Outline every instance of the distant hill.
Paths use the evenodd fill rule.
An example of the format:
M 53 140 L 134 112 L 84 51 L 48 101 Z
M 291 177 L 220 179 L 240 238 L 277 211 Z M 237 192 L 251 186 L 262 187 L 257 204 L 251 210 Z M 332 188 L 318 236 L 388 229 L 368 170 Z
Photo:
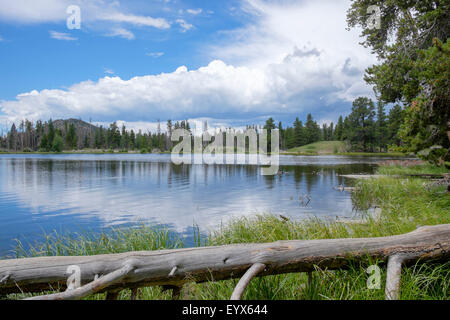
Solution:
M 86 122 L 79 119 L 75 119 L 71 118 L 72 119 L 62 120 L 63 119 L 55 120 L 54 119 L 53 124 L 56 129 L 59 129 L 65 133 L 66 125 L 68 126 L 72 123 L 74 125 L 77 132 L 81 132 L 85 133 L 90 132 L 94 132 L 99 128 L 96 126 Z

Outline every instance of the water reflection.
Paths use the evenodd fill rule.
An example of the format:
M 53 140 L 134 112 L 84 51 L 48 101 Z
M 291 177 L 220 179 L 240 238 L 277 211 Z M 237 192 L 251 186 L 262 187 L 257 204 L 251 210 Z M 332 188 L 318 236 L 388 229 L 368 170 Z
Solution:
M 139 222 L 165 225 L 189 237 L 194 223 L 204 230 L 213 229 L 231 217 L 250 215 L 256 213 L 276 213 L 298 218 L 310 216 L 339 216 L 347 217 L 352 215 L 352 203 L 349 193 L 333 190 L 334 186 L 347 183 L 337 174 L 372 172 L 377 159 L 359 159 L 344 157 L 280 157 L 282 173 L 274 176 L 261 176 L 259 167 L 247 165 L 172 165 L 169 155 L 102 155 L 18 156 L 2 155 L 0 159 L 0 256 L 11 247 L 13 238 L 32 239 L 54 229 L 66 231 L 94 230 Z M 307 195 L 310 200 L 306 205 L 302 200 Z

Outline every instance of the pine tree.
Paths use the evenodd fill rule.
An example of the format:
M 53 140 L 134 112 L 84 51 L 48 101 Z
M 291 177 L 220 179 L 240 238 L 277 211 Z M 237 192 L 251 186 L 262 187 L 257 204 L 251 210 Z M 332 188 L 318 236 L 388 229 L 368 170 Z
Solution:
M 352 111 L 348 118 L 349 125 L 346 129 L 347 138 L 352 145 L 353 149 L 365 151 L 372 151 L 375 138 L 375 124 L 374 120 L 375 114 L 375 107 L 373 102 L 371 99 L 364 97 L 359 97 L 353 102 Z
M 297 117 L 294 123 L 294 146 L 292 147 L 299 147 L 305 145 L 307 140 L 306 138 L 305 129 L 303 126 L 302 121 L 300 121 L 298 117 Z
M 378 103 L 377 114 L 376 129 L 375 133 L 376 143 L 378 145 L 380 153 L 383 150 L 387 149 L 387 140 L 388 142 L 386 116 L 384 109 L 384 103 L 380 101 Z
M 320 140 L 320 129 L 318 125 L 313 119 L 311 114 L 308 114 L 306 123 L 305 124 L 305 128 L 306 144 L 308 144 L 313 143 Z
M 339 118 L 335 131 L 335 139 L 342 142 L 343 138 L 344 124 L 342 114 Z
M 404 111 L 400 105 L 394 105 L 389 112 L 387 123 L 387 129 L 388 143 L 392 144 L 396 146 L 400 146 L 402 142 L 402 141 L 398 136 L 399 129 L 402 124 L 404 120 Z

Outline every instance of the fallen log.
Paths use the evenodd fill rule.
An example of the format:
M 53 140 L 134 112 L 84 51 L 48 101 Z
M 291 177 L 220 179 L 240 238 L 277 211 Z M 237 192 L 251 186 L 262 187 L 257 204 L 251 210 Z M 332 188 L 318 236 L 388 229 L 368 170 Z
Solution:
M 63 297 L 78 298 L 85 293 L 112 292 L 127 288 L 133 290 L 137 288 L 153 286 L 181 287 L 188 282 L 197 282 L 214 281 L 242 277 L 252 265 L 261 266 L 248 274 L 248 282 L 252 277 L 297 272 L 312 272 L 317 267 L 331 269 L 344 269 L 354 262 L 366 263 L 369 257 L 380 262 L 386 262 L 390 256 L 402 256 L 401 264 L 406 265 L 419 261 L 441 260 L 446 261 L 450 258 L 450 224 L 433 226 L 425 226 L 406 234 L 386 237 L 314 240 L 277 241 L 273 243 L 247 244 L 168 250 L 135 252 L 90 256 L 75 256 L 65 257 L 61 256 L 0 260 L 0 294 L 65 290 L 67 285 L 67 279 L 70 275 L 65 271 L 76 265 L 81 271 L 80 287 L 70 295 L 71 289 Z M 390 281 L 393 283 L 392 296 L 396 296 L 396 281 Z M 399 273 L 394 268 L 393 277 Z M 236 299 L 243 294 L 239 290 Z M 246 285 L 245 280 L 243 284 L 244 290 Z M 109 281 L 105 287 L 105 280 Z

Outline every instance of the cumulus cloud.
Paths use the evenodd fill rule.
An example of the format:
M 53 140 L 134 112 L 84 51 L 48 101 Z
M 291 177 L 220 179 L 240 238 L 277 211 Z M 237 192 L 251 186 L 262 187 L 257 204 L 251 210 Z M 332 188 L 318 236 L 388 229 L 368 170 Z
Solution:
M 182 30 L 182 32 L 185 32 L 193 28 L 194 27 L 193 25 L 188 23 L 183 19 L 178 19 L 177 18 L 176 23 L 178 23 Z
M 63 33 L 54 31 L 50 31 L 50 37 L 57 40 L 74 41 L 78 40 L 78 38 L 74 37 L 67 33 Z
M 76 84 L 65 90 L 58 89 L 37 91 L 36 90 L 18 95 L 14 101 L 0 101 L 0 110 L 12 120 L 79 116 L 117 119 L 125 115 L 130 119 L 182 118 L 188 115 L 198 116 L 228 114 L 233 114 L 238 118 L 248 114 L 296 112 L 319 106 L 323 107 L 337 99 L 343 99 L 352 93 L 353 84 L 358 77 L 342 76 L 343 65 L 336 64 L 330 68 L 326 62 L 327 56 L 318 55 L 296 56 L 292 55 L 292 58 L 271 64 L 264 68 L 248 67 L 238 67 L 216 60 L 201 68 L 189 71 L 184 65 L 171 73 L 136 77 L 126 80 L 116 77 L 103 77 L 96 82 L 87 81 Z M 323 100 L 317 99 L 322 96 Z
M 327 70 L 331 75 L 336 73 L 335 67 L 342 69 L 347 60 L 345 71 L 352 71 L 346 74 L 342 74 L 341 83 L 345 83 L 348 77 L 360 75 L 359 81 L 363 82 L 362 77 L 365 68 L 376 62 L 375 56 L 371 55 L 369 50 L 359 45 L 359 30 L 346 30 L 346 13 L 352 2 L 348 0 L 343 1 L 327 0 L 318 1 L 310 0 L 302 0 L 298 1 L 290 0 L 271 1 L 259 0 L 244 0 L 241 10 L 246 13 L 245 20 L 249 21 L 242 28 L 222 31 L 222 41 L 212 46 L 208 46 L 205 50 L 213 56 L 233 65 L 240 65 L 261 67 L 285 59 L 299 59 L 304 57 L 321 55 L 322 71 Z M 304 59 L 304 66 L 307 70 L 309 59 Z M 335 78 L 337 86 L 339 79 Z

